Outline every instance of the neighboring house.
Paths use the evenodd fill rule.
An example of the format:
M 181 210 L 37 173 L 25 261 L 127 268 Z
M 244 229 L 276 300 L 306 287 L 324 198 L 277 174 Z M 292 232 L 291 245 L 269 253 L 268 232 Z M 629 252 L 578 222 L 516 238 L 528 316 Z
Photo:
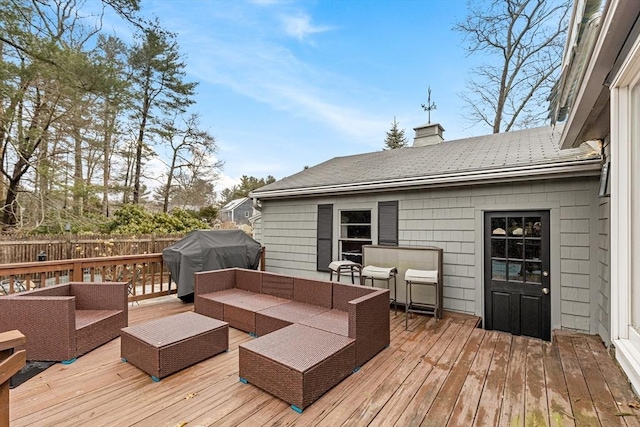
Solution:
M 240 225 L 244 224 L 249 225 L 249 219 L 253 212 L 253 202 L 251 198 L 246 197 L 233 200 L 225 205 L 219 212 L 219 218 L 222 222 L 229 223 L 233 223 L 236 225 Z
M 398 246 L 436 246 L 444 249 L 444 309 L 479 315 L 487 327 L 549 339 L 552 329 L 565 328 L 590 333 L 599 333 L 605 279 L 601 278 L 599 261 L 604 255 L 599 246 L 601 231 L 599 190 L 601 159 L 599 148 L 586 144 L 562 151 L 558 142 L 563 128 L 546 127 L 443 142 L 440 124 L 417 127 L 413 147 L 335 158 L 251 192 L 261 210 L 260 241 L 266 248 L 267 270 L 309 277 L 328 278 L 328 263 L 338 259 L 361 260 L 362 244 Z M 404 281 L 399 277 L 399 300 L 404 296 Z
M 592 313 L 599 326 L 597 333 L 615 347 L 615 356 L 630 380 L 636 392 L 640 391 L 640 18 L 640 0 L 610 0 L 606 2 L 589 0 L 576 2 L 563 65 L 562 79 L 555 92 L 554 118 L 567 121 L 560 139 L 560 147 L 570 149 L 588 140 L 600 141 L 604 158 L 602 195 L 599 206 L 600 220 L 598 246 L 598 258 L 592 259 L 598 267 L 601 287 L 593 296 L 597 302 L 598 310 Z M 578 221 L 573 214 L 571 221 Z

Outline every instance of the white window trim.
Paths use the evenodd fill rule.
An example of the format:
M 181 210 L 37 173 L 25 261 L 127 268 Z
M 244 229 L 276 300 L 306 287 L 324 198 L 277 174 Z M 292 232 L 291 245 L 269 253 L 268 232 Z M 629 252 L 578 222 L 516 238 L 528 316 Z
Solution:
M 616 349 L 616 357 L 636 391 L 640 391 L 640 335 L 631 326 L 631 305 L 632 267 L 640 264 L 640 254 L 632 253 L 630 230 L 634 227 L 640 227 L 632 219 L 631 203 L 640 203 L 640 193 L 633 194 L 631 183 L 631 168 L 640 168 L 640 165 L 633 165 L 631 147 L 633 142 L 632 127 L 632 89 L 640 84 L 640 37 L 635 42 L 626 60 L 612 85 L 611 94 L 611 265 L 611 337 Z

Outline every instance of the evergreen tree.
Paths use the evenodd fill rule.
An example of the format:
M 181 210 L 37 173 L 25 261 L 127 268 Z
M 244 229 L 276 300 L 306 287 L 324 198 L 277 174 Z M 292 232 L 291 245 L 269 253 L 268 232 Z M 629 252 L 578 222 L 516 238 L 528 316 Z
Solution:
M 240 184 L 223 190 L 220 195 L 221 203 L 221 207 L 234 200 L 240 198 L 247 197 L 251 191 L 272 183 L 276 181 L 275 177 L 268 175 L 266 179 L 243 175 Z
M 384 150 L 402 148 L 408 145 L 408 141 L 404 134 L 404 129 L 399 129 L 395 116 L 394 117 L 394 121 L 390 130 L 386 134 Z

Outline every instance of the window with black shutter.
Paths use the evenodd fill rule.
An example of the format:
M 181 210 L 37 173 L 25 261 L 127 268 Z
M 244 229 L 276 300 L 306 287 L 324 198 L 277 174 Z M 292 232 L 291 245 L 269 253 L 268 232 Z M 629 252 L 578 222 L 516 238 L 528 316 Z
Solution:
M 384 202 L 379 202 L 378 207 L 378 244 L 385 246 L 398 246 L 398 201 L 386 201 Z
M 328 267 L 332 260 L 332 240 L 333 232 L 332 228 L 333 222 L 333 204 L 327 204 L 323 205 L 318 205 L 317 226 L 317 271 L 330 272 Z

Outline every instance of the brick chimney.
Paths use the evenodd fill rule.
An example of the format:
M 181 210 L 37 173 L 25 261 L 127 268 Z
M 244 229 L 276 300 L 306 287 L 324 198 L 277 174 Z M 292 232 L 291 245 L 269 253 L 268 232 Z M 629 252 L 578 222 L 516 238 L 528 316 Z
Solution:
M 414 128 L 415 134 L 413 145 L 413 147 L 419 147 L 438 144 L 444 141 L 443 134 L 444 130 L 440 124 L 436 123 L 428 123 Z

